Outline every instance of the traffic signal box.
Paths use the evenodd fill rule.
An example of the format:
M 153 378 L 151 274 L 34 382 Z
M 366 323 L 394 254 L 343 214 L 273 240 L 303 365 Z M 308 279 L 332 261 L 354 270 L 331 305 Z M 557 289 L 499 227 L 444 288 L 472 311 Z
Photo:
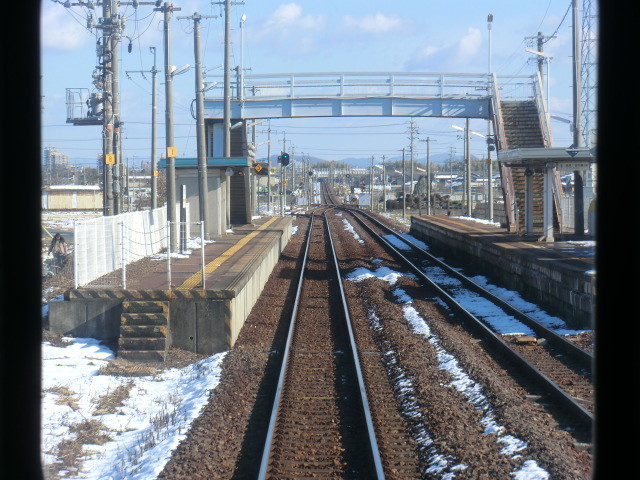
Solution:
M 282 153 L 278 158 L 279 163 L 283 164 L 282 165 L 282 166 L 286 166 L 288 165 L 290 161 L 290 157 L 288 153 Z

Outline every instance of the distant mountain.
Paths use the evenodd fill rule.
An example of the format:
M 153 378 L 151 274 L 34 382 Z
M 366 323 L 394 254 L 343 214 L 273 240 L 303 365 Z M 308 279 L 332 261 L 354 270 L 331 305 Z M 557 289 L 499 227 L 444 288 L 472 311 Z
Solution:
M 336 161 L 342 163 L 346 163 L 354 167 L 365 168 L 371 166 L 371 157 L 366 157 L 360 158 L 350 157 Z M 448 153 L 439 153 L 430 156 L 430 162 L 437 164 L 444 165 L 448 164 L 450 157 Z M 402 160 L 402 155 L 389 157 L 384 160 L 387 162 L 394 162 Z M 420 164 L 424 164 L 426 161 L 425 155 L 421 155 L 420 157 L 414 157 L 414 161 Z M 312 164 L 325 161 L 327 160 L 317 157 L 309 157 Z M 374 159 L 374 164 L 381 164 L 382 160 L 380 155 L 376 155 Z M 278 154 L 274 155 L 271 155 L 271 164 L 277 163 Z M 463 157 L 461 155 L 453 156 L 454 162 L 462 161 Z M 257 160 L 264 162 L 266 161 L 266 156 Z M 405 157 L 405 161 L 410 161 L 408 153 Z M 472 156 L 472 160 L 477 160 L 476 156 Z
M 371 157 L 367 158 L 346 158 L 340 161 L 350 164 L 355 167 L 367 167 L 371 165 Z M 440 164 L 447 164 L 449 161 L 449 154 L 447 153 L 430 155 L 430 162 Z M 427 159 L 422 155 L 418 157 L 414 155 L 414 163 L 425 164 Z M 385 158 L 385 162 L 396 162 L 402 160 L 402 155 Z M 380 156 L 376 156 L 374 159 L 374 164 L 381 164 L 382 160 Z M 405 158 L 406 163 L 410 161 L 410 157 L 406 153 Z M 463 158 L 454 156 L 454 161 L 458 161 Z

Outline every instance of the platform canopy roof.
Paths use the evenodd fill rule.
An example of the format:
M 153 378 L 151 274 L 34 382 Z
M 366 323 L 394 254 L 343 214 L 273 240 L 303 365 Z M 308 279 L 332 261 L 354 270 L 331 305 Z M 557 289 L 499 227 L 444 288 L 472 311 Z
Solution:
M 538 148 L 520 148 L 498 152 L 498 161 L 514 166 L 520 165 L 525 166 L 534 165 L 538 166 L 548 163 L 555 163 L 559 169 L 566 170 L 579 170 L 588 169 L 590 165 L 596 162 L 595 148 L 572 148 L 560 147 L 546 148 L 540 147 Z

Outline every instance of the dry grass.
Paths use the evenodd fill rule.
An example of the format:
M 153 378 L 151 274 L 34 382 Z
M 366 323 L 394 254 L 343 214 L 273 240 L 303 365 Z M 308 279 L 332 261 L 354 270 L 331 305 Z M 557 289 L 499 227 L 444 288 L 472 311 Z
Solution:
M 129 394 L 134 385 L 132 381 L 119 386 L 112 392 L 98 398 L 96 402 L 95 401 L 96 408 L 93 414 L 96 415 L 115 414 L 118 408 L 124 406 L 124 401 L 129 398 Z
M 153 376 L 161 372 L 162 369 L 155 366 L 153 366 L 126 361 L 121 359 L 116 359 L 110 360 L 105 365 L 101 366 L 98 372 L 98 375 L 102 375 L 120 377 L 130 377 Z
M 45 467 L 46 469 L 45 474 L 48 479 L 57 480 L 63 476 L 77 475 L 80 471 L 83 459 L 86 455 L 84 445 L 102 445 L 113 439 L 102 431 L 107 430 L 103 423 L 96 420 L 86 420 L 78 424 L 71 426 L 69 430 L 71 437 L 60 442 L 57 447 L 54 453 L 58 461 Z
M 65 386 L 56 386 L 51 388 L 44 390 L 44 393 L 52 393 L 58 396 L 56 400 L 56 404 L 61 405 L 66 405 L 74 411 L 79 409 L 79 408 L 74 397 L 74 393 Z

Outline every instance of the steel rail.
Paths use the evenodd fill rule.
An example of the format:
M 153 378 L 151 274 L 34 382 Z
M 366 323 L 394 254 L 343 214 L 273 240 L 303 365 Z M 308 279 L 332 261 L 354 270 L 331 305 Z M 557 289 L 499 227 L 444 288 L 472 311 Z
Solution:
M 263 480 L 266 478 L 272 447 L 274 433 L 282 396 L 289 358 L 299 303 L 302 289 L 303 281 L 312 235 L 314 216 L 311 214 L 311 220 L 307 234 L 307 238 L 296 293 L 292 314 L 290 320 L 289 329 L 283 355 L 283 359 L 276 389 L 274 405 L 272 409 L 259 472 L 258 479 Z
M 284 352 L 282 364 L 276 389 L 274 405 L 271 414 L 260 466 L 258 479 L 263 480 L 267 478 L 267 472 L 272 451 L 276 424 L 280 408 L 291 348 L 303 283 L 314 224 L 314 216 L 312 215 L 300 274 Z M 351 326 L 351 319 L 349 314 L 337 260 L 328 222 L 325 211 L 323 215 L 326 222 L 336 274 L 339 278 L 339 285 L 346 325 L 349 333 L 350 342 L 359 388 L 361 401 L 366 424 L 371 452 L 376 472 L 376 479 L 384 480 L 384 475 L 372 420 L 361 370 L 353 333 Z
M 564 352 L 580 362 L 584 366 L 592 370 L 594 358 L 592 354 L 545 326 L 535 320 L 506 301 L 498 297 L 473 281 L 455 269 L 421 248 L 410 240 L 402 236 L 367 213 L 368 212 L 360 212 L 374 223 L 392 234 L 401 241 L 407 244 L 452 275 L 465 284 L 467 287 L 483 296 L 532 329 L 537 334 L 544 337 L 548 341 Z
M 385 479 L 376 438 L 365 386 L 359 358 L 356 346 L 356 342 L 352 327 L 352 322 L 346 297 L 344 290 L 343 281 L 335 249 L 335 246 L 328 220 L 327 220 L 327 230 L 336 274 L 338 277 L 338 284 L 346 323 L 348 330 L 351 348 L 359 386 L 361 399 L 367 427 L 369 442 L 378 480 Z M 324 212 L 325 219 L 328 210 Z
M 377 240 L 381 242 L 404 263 L 421 279 L 428 285 L 437 291 L 447 305 L 478 329 L 485 339 L 504 354 L 508 356 L 519 368 L 554 398 L 574 416 L 581 421 L 586 423 L 591 427 L 593 423 L 593 415 L 551 380 L 526 359 L 513 349 L 497 334 L 490 329 L 486 324 L 469 312 L 443 289 L 435 283 L 417 266 L 406 257 L 388 241 L 378 234 L 368 225 L 364 222 L 360 216 L 355 214 L 353 209 L 344 209 L 352 214 L 355 219 Z

